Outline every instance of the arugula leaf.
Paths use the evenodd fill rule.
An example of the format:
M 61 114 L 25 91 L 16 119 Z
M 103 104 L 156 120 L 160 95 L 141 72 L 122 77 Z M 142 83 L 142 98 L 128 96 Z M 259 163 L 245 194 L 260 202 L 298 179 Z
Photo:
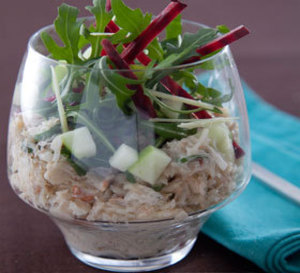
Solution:
M 93 0 L 93 6 L 87 6 L 86 9 L 94 15 L 96 19 L 96 26 L 94 30 L 95 32 L 102 33 L 105 31 L 105 28 L 109 22 L 112 18 L 112 13 L 107 13 L 106 10 L 106 0 Z M 85 35 L 84 35 L 86 39 L 90 41 L 92 48 L 91 58 L 96 58 L 100 56 L 101 46 L 101 41 L 103 37 L 104 36 L 94 36 L 90 35 L 90 33 L 86 28 L 86 31 L 84 31 Z
M 183 129 L 178 127 L 176 123 L 157 123 L 159 122 L 154 123 L 146 121 L 142 121 L 141 123 L 143 127 L 154 129 L 155 133 L 160 136 L 168 140 L 176 139 L 179 140 L 188 136 L 196 133 L 196 130 L 192 129 L 193 130 L 189 130 Z
M 45 45 L 47 49 L 51 54 L 54 59 L 61 60 L 65 60 L 71 64 L 80 64 L 81 62 L 78 56 L 79 50 L 78 44 L 80 39 L 80 35 L 79 31 L 80 27 L 83 22 L 83 19 L 77 20 L 77 18 L 79 11 L 77 8 L 70 6 L 66 4 L 62 4 L 58 9 L 58 16 L 54 23 L 56 31 L 64 45 L 63 47 L 59 46 L 50 35 L 46 32 L 41 33 L 41 38 Z
M 231 94 L 226 94 L 222 96 L 222 93 L 219 91 L 213 88 L 206 87 L 199 82 L 198 81 L 196 88 L 191 92 L 194 94 L 199 94 L 203 97 L 200 99 L 204 102 L 206 102 L 215 105 L 219 107 L 222 107 L 222 104 L 231 100 L 233 95 L 232 91 Z
M 172 39 L 178 39 L 178 38 L 182 33 L 182 29 L 181 14 L 179 14 L 166 28 L 166 38 L 167 40 Z
M 109 89 L 116 97 L 117 103 L 120 108 L 126 114 L 130 114 L 131 110 L 128 105 L 131 101 L 131 97 L 135 94 L 136 90 L 132 90 L 127 87 L 129 85 L 133 85 L 142 83 L 144 81 L 130 79 L 125 77 L 124 77 L 115 71 L 111 70 L 108 65 L 107 62 L 108 57 L 103 57 L 100 59 L 99 66 L 101 75 L 105 84 Z
M 155 68 L 162 71 L 155 72 L 152 78 L 147 82 L 146 86 L 151 88 L 159 81 L 166 76 L 175 70 L 167 69 L 168 68 L 177 65 L 181 64 L 185 60 L 192 56 L 196 55 L 196 49 L 210 41 L 216 37 L 217 31 L 209 28 L 201 29 L 196 33 L 187 33 L 184 35 L 182 43 L 177 47 L 173 46 L 169 47 L 165 55 L 165 59 L 160 62 Z
M 231 31 L 230 30 L 226 25 L 218 25 L 217 27 L 216 25 L 216 29 L 222 34 L 225 34 Z
M 217 32 L 215 29 L 207 28 L 202 28 L 204 29 L 200 29 L 197 33 L 186 33 L 183 37 L 182 43 L 176 48 L 174 48 L 170 51 L 166 53 L 167 58 L 169 63 L 171 60 L 171 64 L 175 65 L 179 64 L 184 60 L 195 55 L 197 55 L 196 53 L 196 49 L 207 43 L 212 40 L 216 37 Z
M 108 38 L 112 44 L 116 45 L 117 44 L 122 43 L 128 39 L 126 36 L 127 36 L 128 32 L 124 29 L 120 29 L 120 30 L 110 37 L 108 37 Z
M 99 105 L 100 93 L 103 86 L 99 71 L 99 61 L 94 64 L 94 65 L 92 69 L 87 78 L 85 87 L 83 92 L 85 95 L 87 104 L 87 108 L 91 111 L 96 107 Z
M 141 10 L 142 9 L 136 9 L 134 10 L 126 6 L 122 1 L 123 0 L 111 0 L 111 4 L 113 12 L 116 17 L 116 23 L 123 29 L 127 31 L 127 33 L 130 33 L 130 39 L 133 40 L 148 26 L 151 21 L 152 15 L 153 14 L 146 13 L 145 16 Z M 126 40 L 127 44 L 130 41 Z
M 149 56 L 153 61 L 158 60 L 160 61 L 163 60 L 164 54 L 163 50 L 157 38 L 156 38 L 148 45 L 147 49 L 149 52 Z
M 178 46 L 179 46 L 179 42 L 177 38 L 173 38 L 171 39 L 166 39 L 162 41 L 161 40 L 161 45 L 164 51 L 166 52 L 170 52 L 175 51 Z
M 195 89 L 197 84 L 197 80 L 198 80 L 194 73 L 190 71 L 187 70 L 189 69 L 187 69 L 183 70 L 175 71 L 172 75 L 173 79 L 179 83 L 184 84 L 185 84 L 186 87 L 190 89 L 188 90 L 193 90 Z

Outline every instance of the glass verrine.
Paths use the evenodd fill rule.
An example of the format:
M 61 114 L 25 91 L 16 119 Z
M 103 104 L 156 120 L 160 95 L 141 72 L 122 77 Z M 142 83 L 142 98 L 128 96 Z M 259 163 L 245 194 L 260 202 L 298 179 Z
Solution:
M 106 56 L 85 66 L 72 65 L 49 58 L 39 35 L 44 30 L 54 36 L 53 26 L 49 26 L 34 34 L 30 40 L 17 80 L 11 112 L 8 142 L 8 170 L 11 186 L 22 200 L 50 216 L 61 230 L 72 253 L 83 262 L 95 267 L 119 272 L 138 272 L 157 269 L 173 264 L 185 257 L 192 247 L 200 229 L 211 213 L 222 207 L 240 194 L 250 180 L 250 150 L 247 114 L 240 79 L 229 46 L 214 55 L 197 62 L 159 69 L 154 67 L 146 69 L 137 64 L 131 65 L 132 71 L 136 76 L 137 80 L 125 79 L 128 71 L 113 69 Z M 121 85 L 115 86 L 116 81 L 122 82 L 125 92 L 130 92 L 132 86 L 140 85 L 156 110 L 158 116 L 150 119 L 147 111 L 136 106 L 129 98 L 116 95 Z M 161 72 L 174 87 L 179 86 L 196 98 L 193 102 L 169 94 L 165 85 L 159 83 L 146 85 L 145 80 L 150 81 Z M 183 26 L 193 32 L 204 26 L 186 21 Z M 193 114 L 201 111 L 209 114 L 211 118 L 195 119 Z M 182 82 L 182 75 L 190 79 Z

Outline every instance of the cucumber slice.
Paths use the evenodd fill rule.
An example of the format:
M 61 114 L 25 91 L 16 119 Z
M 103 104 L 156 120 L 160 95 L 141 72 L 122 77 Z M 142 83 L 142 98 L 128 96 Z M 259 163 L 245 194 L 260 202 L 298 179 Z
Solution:
M 64 145 L 75 157 L 79 159 L 91 157 L 96 155 L 96 145 L 88 128 L 86 127 L 82 127 L 62 134 L 61 137 L 62 141 Z
M 159 149 L 152 146 L 148 146 L 140 153 L 138 161 L 129 168 L 128 171 L 139 178 L 153 185 L 155 184 L 157 180 L 168 165 L 171 161 L 171 158 L 165 153 Z
M 212 143 L 214 144 L 218 151 L 222 153 L 224 157 L 224 159 L 233 162 L 234 160 L 234 151 L 232 141 L 230 137 L 230 132 L 228 128 L 224 123 L 218 123 L 220 124 L 215 123 L 217 124 L 212 124 L 212 125 L 209 130 L 208 137 L 212 139 Z
M 109 163 L 112 167 L 124 172 L 132 165 L 138 160 L 138 153 L 136 150 L 125 144 L 122 144 L 116 151 L 113 156 L 109 159 Z

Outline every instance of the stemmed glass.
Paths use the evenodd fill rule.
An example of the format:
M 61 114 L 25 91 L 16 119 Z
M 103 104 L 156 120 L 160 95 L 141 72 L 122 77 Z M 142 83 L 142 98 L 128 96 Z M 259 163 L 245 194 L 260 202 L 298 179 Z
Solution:
M 21 199 L 33 207 L 48 215 L 57 225 L 62 232 L 70 250 L 80 261 L 97 268 L 122 272 L 138 272 L 152 270 L 168 266 L 181 260 L 187 255 L 193 246 L 201 227 L 213 212 L 221 208 L 238 196 L 249 182 L 250 174 L 250 151 L 248 121 L 242 87 L 236 66 L 228 46 L 213 56 L 193 63 L 164 68 L 164 73 L 173 77 L 193 71 L 192 80 L 202 84 L 203 90 L 218 91 L 215 98 L 223 98 L 222 112 L 215 112 L 215 117 L 219 119 L 217 127 L 207 119 L 200 121 L 200 125 L 193 127 L 188 120 L 175 123 L 180 119 L 178 113 L 169 113 L 174 121 L 166 126 L 166 120 L 146 120 L 145 114 L 132 106 L 127 113 L 120 110 L 120 103 L 112 92 L 113 79 L 129 72 L 111 69 L 105 62 L 97 67 L 71 65 L 50 58 L 40 38 L 40 32 L 45 31 L 55 36 L 53 26 L 48 26 L 32 36 L 17 79 L 10 118 L 8 153 L 8 173 L 12 188 Z M 209 181 L 219 184 L 194 189 L 189 174 L 185 174 L 181 179 L 190 186 L 186 193 L 193 195 L 194 200 L 203 199 L 201 205 L 194 202 L 187 205 L 184 210 L 176 196 L 182 188 L 171 189 L 170 185 L 155 185 L 150 187 L 128 172 L 121 175 L 110 166 L 111 157 L 123 143 L 139 152 L 151 145 L 173 154 L 179 139 L 167 148 L 168 134 L 178 135 L 183 134 L 189 149 L 194 135 L 204 142 L 214 125 L 215 134 L 219 134 L 221 149 L 225 155 L 223 159 L 215 155 L 215 162 L 225 173 L 222 182 L 216 178 Z M 146 74 L 153 75 L 160 71 L 154 67 L 149 71 L 136 66 L 134 72 L 137 76 Z M 195 31 L 204 26 L 191 22 L 185 21 L 184 28 Z M 69 141 L 79 143 L 73 150 L 72 155 L 66 147 Z M 204 156 L 193 155 L 199 166 L 208 159 Z M 171 202 L 161 202 L 161 193 L 168 197 Z M 188 160 L 187 156 L 179 158 L 178 166 Z M 182 83 L 182 87 L 190 93 L 188 83 Z M 80 134 L 66 134 L 84 128 Z M 234 148 L 228 146 L 228 141 L 234 141 Z M 156 162 L 152 159 L 147 163 L 149 167 Z M 148 89 L 148 95 L 154 100 L 152 91 Z M 166 102 L 163 98 L 155 97 L 161 101 Z M 199 176 L 195 183 L 203 178 Z M 112 79 L 109 83 L 104 78 Z M 223 132 L 230 132 L 229 137 Z

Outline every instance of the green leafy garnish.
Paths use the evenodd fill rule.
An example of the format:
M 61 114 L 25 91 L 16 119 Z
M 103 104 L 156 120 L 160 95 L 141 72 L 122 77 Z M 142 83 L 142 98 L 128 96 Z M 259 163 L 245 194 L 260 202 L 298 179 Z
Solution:
M 147 121 L 142 121 L 142 126 L 153 129 L 157 135 L 162 137 L 167 140 L 175 139 L 179 140 L 188 136 L 196 133 L 196 130 L 187 130 L 180 128 L 178 128 L 177 123 L 157 123 L 159 122 L 154 123 Z
M 165 55 L 165 59 L 159 63 L 156 67 L 157 69 L 161 69 L 162 71 L 155 72 L 153 76 L 146 84 L 147 87 L 151 88 L 164 77 L 173 72 L 170 67 L 181 64 L 185 60 L 195 55 L 196 53 L 196 49 L 216 37 L 217 31 L 213 29 L 200 29 L 197 33 L 191 34 L 193 33 L 187 33 L 183 36 L 183 40 L 181 44 L 177 47 L 175 46 L 169 47 Z
M 178 15 L 166 28 L 166 38 L 167 40 L 174 39 L 178 39 L 178 38 L 182 33 L 182 28 L 181 15 Z
M 134 10 L 128 7 L 120 0 L 111 0 L 111 4 L 113 12 L 116 17 L 116 24 L 120 26 L 122 29 L 126 30 L 126 34 L 130 33 L 128 38 L 122 41 L 127 43 L 131 41 L 137 37 L 149 24 L 151 20 L 152 16 L 152 15 L 148 13 L 144 14 L 143 13 L 140 9 L 134 9 Z
M 231 31 L 230 30 L 226 25 L 218 25 L 217 27 L 216 25 L 216 29 L 222 34 L 225 34 Z
M 100 94 L 103 88 L 103 83 L 101 78 L 101 74 L 99 72 L 99 61 L 95 63 L 95 64 L 91 70 L 87 78 L 85 87 L 84 89 L 84 93 L 86 97 L 87 108 L 91 110 L 99 106 Z
M 122 109 L 124 113 L 129 114 L 131 113 L 131 110 L 128 105 L 131 101 L 131 97 L 135 94 L 135 90 L 132 90 L 127 87 L 129 85 L 134 85 L 142 83 L 144 81 L 140 81 L 131 79 L 124 77 L 118 73 L 116 73 L 110 69 L 107 63 L 107 57 L 103 57 L 100 61 L 99 66 L 100 70 L 99 72 L 101 73 L 104 83 L 109 89 L 116 97 L 117 103 L 121 110 Z
M 79 31 L 81 24 L 82 26 L 83 19 L 77 20 L 77 18 L 79 11 L 77 8 L 70 6 L 66 4 L 62 4 L 58 10 L 58 16 L 54 23 L 56 31 L 64 45 L 63 47 L 59 46 L 50 35 L 46 32 L 41 33 L 41 37 L 47 49 L 51 54 L 54 59 L 60 60 L 64 60 L 71 64 L 79 64 L 82 62 L 78 56 L 79 51 L 78 44 L 80 39 L 80 35 Z
M 192 92 L 195 94 L 197 94 L 201 95 L 201 100 L 208 103 L 215 105 L 219 107 L 222 107 L 222 104 L 227 102 L 231 100 L 232 99 L 233 93 L 222 95 L 223 94 L 219 91 L 213 88 L 206 87 L 199 82 L 198 82 Z
M 175 65 L 179 64 L 186 59 L 195 55 L 196 55 L 196 49 L 210 41 L 216 37 L 217 31 L 213 29 L 209 28 L 203 28 L 205 29 L 201 29 L 196 33 L 185 33 L 182 40 L 181 44 L 177 47 L 171 49 L 170 48 L 168 52 L 166 52 L 166 56 L 165 63 L 170 65 L 167 66 Z M 163 62 L 163 66 L 165 65 Z
M 106 0 L 93 0 L 93 6 L 87 6 L 86 9 L 92 13 L 95 17 L 96 21 L 96 27 L 92 29 L 94 32 L 103 33 L 105 30 L 105 28 L 109 22 L 112 18 L 112 14 L 107 12 L 106 11 L 105 4 L 106 6 Z M 100 54 L 101 46 L 101 41 L 103 37 L 99 36 L 93 36 L 86 28 L 84 32 L 85 39 L 86 38 L 90 42 L 92 49 L 91 57 L 93 58 L 97 58 Z
M 148 54 L 151 59 L 154 60 L 159 60 L 159 61 L 163 60 L 164 54 L 163 50 L 158 40 L 159 39 L 154 39 L 149 45 L 147 48 L 147 49 L 149 52 Z

